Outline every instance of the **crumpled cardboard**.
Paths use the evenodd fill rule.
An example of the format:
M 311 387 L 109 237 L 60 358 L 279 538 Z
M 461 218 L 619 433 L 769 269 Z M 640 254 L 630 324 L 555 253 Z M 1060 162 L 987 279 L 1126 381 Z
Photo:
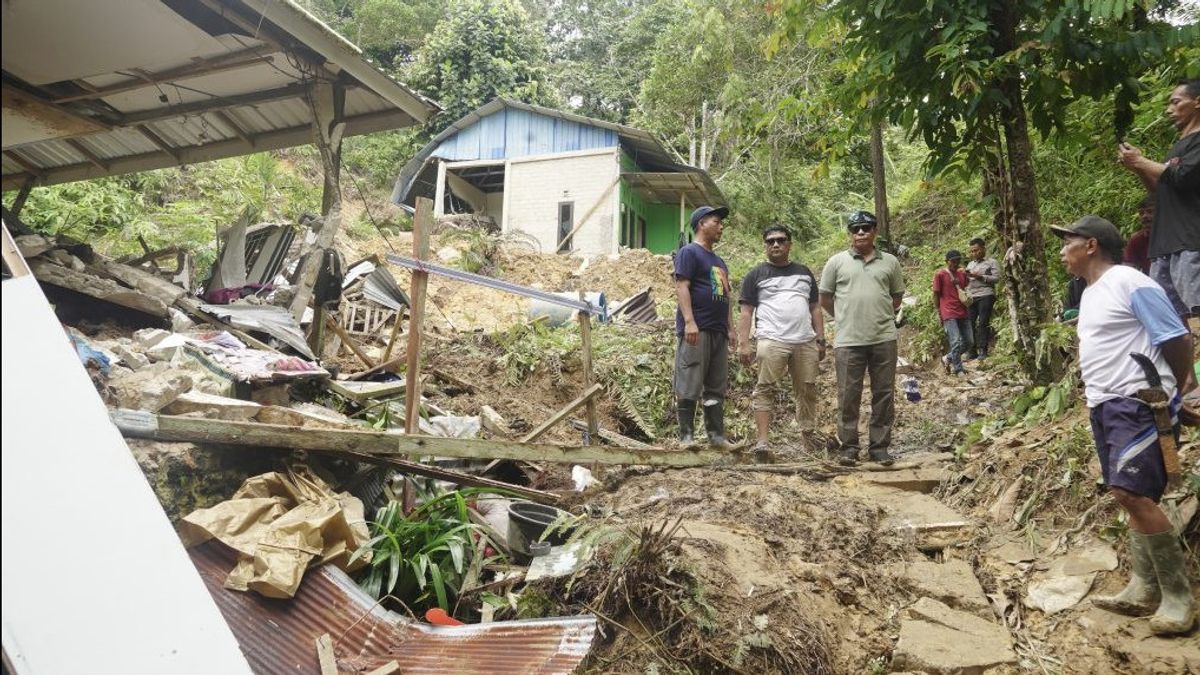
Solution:
M 191 547 L 215 538 L 237 551 L 240 559 L 224 583 L 227 588 L 244 591 L 251 590 L 272 598 L 292 598 L 298 589 L 304 572 L 310 565 L 331 563 L 348 572 L 365 565 L 370 557 L 349 563 L 351 554 L 370 537 L 361 501 L 347 493 L 335 493 L 319 478 L 306 469 L 297 469 L 286 474 L 271 472 L 247 479 L 229 500 L 206 509 L 198 509 L 182 519 L 178 529 L 185 546 Z

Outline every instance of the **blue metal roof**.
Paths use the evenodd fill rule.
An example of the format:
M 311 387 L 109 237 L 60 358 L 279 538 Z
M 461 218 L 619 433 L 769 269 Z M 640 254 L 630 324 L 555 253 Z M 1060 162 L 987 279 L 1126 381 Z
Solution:
M 505 107 L 456 132 L 441 142 L 429 156 L 455 161 L 483 159 L 503 159 L 580 150 L 615 147 L 619 144 L 616 131 L 524 110 Z
M 404 166 L 397 180 L 392 197 L 394 203 L 412 205 L 417 194 L 433 196 L 433 181 L 430 160 L 438 158 L 450 161 L 497 160 L 584 150 L 621 147 L 641 170 L 652 172 L 683 173 L 696 174 L 709 193 L 724 202 L 719 189 L 705 171 L 677 163 L 674 158 L 651 133 L 636 128 L 503 98 L 496 98 L 453 123 L 427 144 Z

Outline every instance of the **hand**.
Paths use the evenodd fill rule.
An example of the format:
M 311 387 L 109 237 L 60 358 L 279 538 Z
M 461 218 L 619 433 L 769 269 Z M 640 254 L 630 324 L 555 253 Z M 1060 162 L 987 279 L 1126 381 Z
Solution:
M 755 354 L 749 347 L 749 345 L 743 345 L 741 349 L 738 350 L 738 357 L 741 363 L 746 366 L 750 366 L 754 362 Z
M 1133 168 L 1140 162 L 1143 156 L 1141 150 L 1136 147 L 1126 143 L 1121 143 L 1118 147 L 1118 162 L 1128 168 Z
M 697 345 L 699 340 L 699 330 L 697 325 L 694 320 L 686 320 L 684 328 L 684 338 L 686 343 L 693 346 Z
M 826 346 L 822 344 L 818 344 L 818 360 L 823 361 L 826 356 Z
M 738 350 L 739 342 L 737 333 L 731 328 L 728 332 L 727 336 L 728 338 L 728 344 L 730 351 L 737 352 Z

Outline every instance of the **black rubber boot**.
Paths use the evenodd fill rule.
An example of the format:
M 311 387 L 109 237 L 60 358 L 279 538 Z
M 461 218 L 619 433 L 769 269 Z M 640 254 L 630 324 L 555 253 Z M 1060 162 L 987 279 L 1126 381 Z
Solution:
M 886 448 L 881 450 L 873 450 L 869 451 L 870 460 L 884 466 L 890 466 L 895 463 L 895 459 Z
M 712 398 L 706 400 L 702 407 L 705 423 L 705 429 L 709 446 L 721 450 L 728 450 L 730 446 L 724 434 L 723 411 L 723 399 Z
M 859 449 L 857 447 L 847 446 L 843 446 L 840 451 L 840 455 L 838 459 L 839 464 L 846 466 L 854 466 L 858 464 Z
M 693 400 L 682 399 L 677 402 L 677 415 L 679 427 L 679 440 L 681 445 L 688 446 L 695 444 L 694 433 L 694 424 L 697 401 Z

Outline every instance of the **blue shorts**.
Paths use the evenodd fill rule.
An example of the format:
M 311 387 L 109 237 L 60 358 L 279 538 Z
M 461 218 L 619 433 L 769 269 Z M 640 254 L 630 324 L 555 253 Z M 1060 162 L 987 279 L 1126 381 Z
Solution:
M 1091 409 L 1090 422 L 1105 485 L 1123 489 L 1158 502 L 1166 488 L 1167 478 L 1153 413 L 1145 403 L 1133 398 L 1117 398 L 1106 401 Z M 1175 440 L 1179 440 L 1178 408 L 1179 400 L 1177 395 L 1170 404 Z

